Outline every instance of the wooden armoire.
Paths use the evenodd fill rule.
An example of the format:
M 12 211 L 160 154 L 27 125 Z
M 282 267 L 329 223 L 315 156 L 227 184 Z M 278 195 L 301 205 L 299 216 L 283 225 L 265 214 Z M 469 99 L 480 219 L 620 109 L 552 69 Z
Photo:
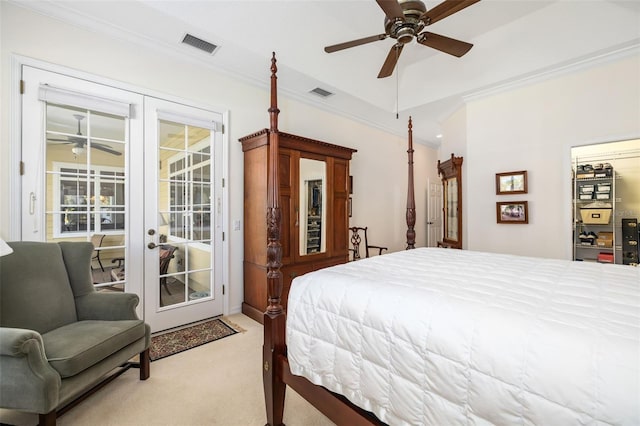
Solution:
M 282 265 L 281 270 L 283 278 L 282 304 L 286 310 L 288 294 L 291 282 L 296 276 L 325 267 L 347 262 L 349 238 L 348 231 L 349 161 L 356 150 L 286 133 L 279 132 L 279 171 L 281 222 Z M 241 312 L 261 323 L 267 304 L 267 230 L 266 223 L 269 141 L 269 129 L 265 129 L 240 139 L 244 154 L 244 300 Z

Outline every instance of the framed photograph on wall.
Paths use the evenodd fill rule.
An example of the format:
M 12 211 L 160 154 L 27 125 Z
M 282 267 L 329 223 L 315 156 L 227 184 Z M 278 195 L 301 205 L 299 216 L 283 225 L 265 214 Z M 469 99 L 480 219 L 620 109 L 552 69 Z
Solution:
M 496 202 L 497 223 L 520 224 L 528 224 L 528 201 L 508 201 L 506 202 Z
M 527 171 L 518 171 L 514 172 L 496 173 L 496 195 L 515 194 L 524 194 L 528 192 L 527 183 Z

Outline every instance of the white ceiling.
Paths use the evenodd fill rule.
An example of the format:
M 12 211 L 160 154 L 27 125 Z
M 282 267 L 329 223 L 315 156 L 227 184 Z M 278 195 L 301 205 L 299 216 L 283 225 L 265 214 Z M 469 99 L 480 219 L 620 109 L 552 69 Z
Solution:
M 414 139 L 419 142 L 438 146 L 439 123 L 462 104 L 464 96 L 499 87 L 523 79 L 584 63 L 612 52 L 636 49 L 640 44 L 640 1 L 586 0 L 483 0 L 426 28 L 429 31 L 472 43 L 475 47 L 460 59 L 413 42 L 405 46 L 394 74 L 386 79 L 378 79 L 377 75 L 394 40 L 390 38 L 329 54 L 322 50 L 325 46 L 383 33 L 384 13 L 374 0 L 288 0 L 226 1 L 218 0 L 64 1 L 14 0 L 16 4 L 139 44 L 198 62 L 265 88 L 269 80 L 269 61 L 272 51 L 276 52 L 278 63 L 278 85 L 280 93 L 366 123 L 398 135 L 405 135 L 408 115 L 413 117 Z M 219 46 L 214 54 L 209 55 L 181 42 L 186 32 Z M 333 92 L 332 96 L 324 99 L 308 91 L 317 87 Z M 428 10 L 441 1 L 424 0 Z

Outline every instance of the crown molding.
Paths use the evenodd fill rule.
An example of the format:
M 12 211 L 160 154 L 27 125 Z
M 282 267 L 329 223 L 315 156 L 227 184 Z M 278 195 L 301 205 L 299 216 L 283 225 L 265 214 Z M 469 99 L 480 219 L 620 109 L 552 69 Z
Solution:
M 640 55 L 640 37 L 627 42 L 592 54 L 586 55 L 574 60 L 568 61 L 540 70 L 530 73 L 486 87 L 482 89 L 462 95 L 462 99 L 466 103 L 509 91 L 528 86 L 565 75 L 592 68 L 607 63 L 613 62 L 634 55 Z

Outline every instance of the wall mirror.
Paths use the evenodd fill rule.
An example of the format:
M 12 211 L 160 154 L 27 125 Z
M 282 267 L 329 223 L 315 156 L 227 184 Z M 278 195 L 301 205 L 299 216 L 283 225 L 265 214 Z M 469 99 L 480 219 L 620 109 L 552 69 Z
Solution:
M 442 241 L 437 244 L 443 247 L 462 249 L 462 175 L 461 170 L 463 159 L 462 157 L 456 157 L 451 153 L 451 158 L 443 162 L 438 161 L 438 173 L 442 176 L 443 192 L 443 225 L 444 233 Z
M 326 246 L 326 163 L 323 161 L 305 158 L 300 158 L 299 207 L 299 255 L 307 255 L 326 252 Z

